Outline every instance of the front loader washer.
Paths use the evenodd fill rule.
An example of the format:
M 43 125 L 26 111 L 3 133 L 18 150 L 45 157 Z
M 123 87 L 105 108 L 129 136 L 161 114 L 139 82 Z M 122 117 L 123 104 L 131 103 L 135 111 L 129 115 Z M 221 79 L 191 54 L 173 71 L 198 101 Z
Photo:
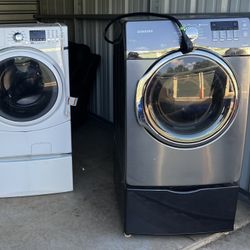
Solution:
M 240 177 L 244 146 L 249 94 L 250 43 L 249 34 L 249 18 L 219 18 L 217 19 L 189 19 L 180 21 L 186 28 L 186 32 L 193 41 L 195 50 L 183 55 L 179 50 L 179 33 L 171 22 L 163 20 L 142 20 L 124 21 L 123 26 L 123 40 L 115 46 L 114 57 L 115 74 L 114 78 L 115 162 L 115 179 L 123 213 L 125 234 L 153 234 L 157 235 L 186 234 L 226 231 L 233 229 L 238 191 L 238 181 Z
M 0 137 L 2 142 L 0 146 L 0 197 L 8 197 L 38 195 L 73 191 L 73 185 L 71 135 L 70 106 L 68 55 L 68 34 L 66 25 L 36 23 L 34 24 L 0 24 Z

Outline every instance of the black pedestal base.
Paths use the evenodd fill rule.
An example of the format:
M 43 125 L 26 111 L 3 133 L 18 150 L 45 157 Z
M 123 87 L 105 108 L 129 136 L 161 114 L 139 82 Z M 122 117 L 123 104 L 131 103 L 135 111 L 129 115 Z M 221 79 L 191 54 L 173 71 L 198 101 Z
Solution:
M 124 191 L 124 201 L 123 205 L 124 211 L 124 230 L 126 234 L 168 235 L 191 234 L 218 232 L 233 230 L 236 208 L 238 192 L 238 185 L 225 185 L 223 186 L 214 186 L 203 188 L 198 188 L 186 191 L 181 191 L 170 189 L 159 189 L 135 188 L 127 187 Z

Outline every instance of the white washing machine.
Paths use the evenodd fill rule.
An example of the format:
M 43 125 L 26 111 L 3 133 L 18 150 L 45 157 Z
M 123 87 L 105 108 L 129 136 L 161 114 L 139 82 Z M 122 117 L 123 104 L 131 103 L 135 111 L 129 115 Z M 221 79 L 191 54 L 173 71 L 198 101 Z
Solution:
M 8 197 L 45 194 L 73 191 L 72 173 L 70 103 L 68 61 L 68 48 L 67 27 L 59 24 L 26 24 L 24 25 L 0 25 L 0 136 L 1 140 L 0 149 L 0 197 Z

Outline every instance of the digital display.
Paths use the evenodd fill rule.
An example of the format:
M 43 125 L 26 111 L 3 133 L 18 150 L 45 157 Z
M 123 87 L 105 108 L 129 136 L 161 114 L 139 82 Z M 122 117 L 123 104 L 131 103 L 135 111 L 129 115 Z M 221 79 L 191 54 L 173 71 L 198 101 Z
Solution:
M 46 41 L 46 35 L 45 30 L 31 30 L 30 33 L 30 40 L 33 41 Z
M 212 31 L 219 30 L 238 30 L 239 28 L 238 21 L 219 21 L 215 22 L 211 22 L 211 29 Z

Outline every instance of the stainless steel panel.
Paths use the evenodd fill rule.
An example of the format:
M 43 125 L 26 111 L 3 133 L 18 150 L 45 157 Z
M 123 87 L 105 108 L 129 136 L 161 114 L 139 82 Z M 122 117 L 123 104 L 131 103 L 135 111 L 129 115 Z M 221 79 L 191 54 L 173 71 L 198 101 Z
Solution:
M 248 69 L 250 68 L 250 57 L 234 57 L 225 59 L 235 72 L 241 91 L 241 98 L 238 113 L 234 123 L 228 131 L 216 140 L 203 147 L 188 150 L 184 149 L 172 148 L 158 141 L 142 127 L 138 125 L 135 113 L 135 105 L 134 94 L 136 90 L 137 82 L 153 62 L 152 60 L 139 61 L 137 60 L 131 60 L 127 61 L 127 88 L 127 95 L 126 128 L 127 134 L 126 138 L 127 142 L 126 148 L 127 154 L 126 158 L 127 178 L 128 185 L 151 186 L 169 186 L 202 185 L 221 183 L 228 183 L 238 181 L 240 177 L 241 167 L 243 156 L 244 143 L 246 130 L 246 124 L 248 105 L 249 85 L 250 73 Z

